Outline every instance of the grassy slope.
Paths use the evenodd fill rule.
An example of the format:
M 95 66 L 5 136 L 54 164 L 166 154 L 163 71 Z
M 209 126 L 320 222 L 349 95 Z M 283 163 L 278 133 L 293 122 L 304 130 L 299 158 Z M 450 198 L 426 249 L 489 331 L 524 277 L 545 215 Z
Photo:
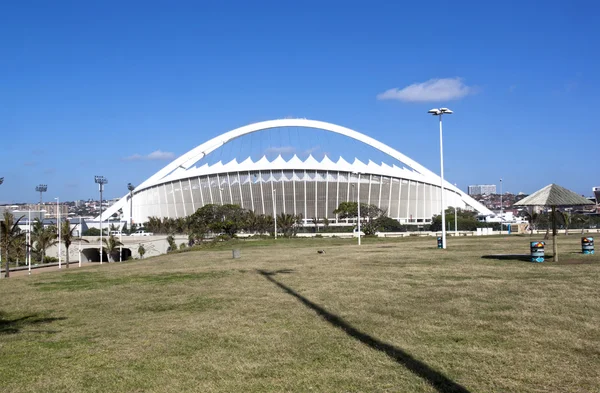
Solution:
M 371 240 L 358 249 L 350 240 L 327 239 L 239 242 L 243 258 L 231 260 L 231 244 L 203 251 L 176 254 L 140 261 L 89 267 L 0 281 L 0 294 L 5 301 L 0 310 L 0 385 L 5 392 L 94 391 L 228 392 L 297 391 L 355 392 L 372 391 L 458 391 L 485 392 L 587 392 L 600 390 L 600 321 L 599 256 L 579 256 L 579 236 L 560 238 L 561 260 L 587 260 L 590 264 L 535 264 L 514 260 L 481 259 L 482 254 L 527 253 L 529 237 L 473 238 L 450 239 L 448 251 L 436 250 L 434 238 L 415 238 L 392 241 Z

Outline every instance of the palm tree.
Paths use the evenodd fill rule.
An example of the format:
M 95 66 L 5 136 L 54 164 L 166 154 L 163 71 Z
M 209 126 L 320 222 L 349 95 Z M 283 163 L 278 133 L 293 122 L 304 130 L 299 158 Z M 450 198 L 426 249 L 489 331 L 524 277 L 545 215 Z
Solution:
M 124 244 L 114 237 L 114 235 L 109 235 L 108 237 L 104 237 L 102 240 L 103 244 L 104 242 L 104 247 L 108 256 L 109 262 L 114 262 L 113 255 L 118 252 L 118 248 Z M 101 258 L 102 260 L 102 255 Z
M 66 250 L 66 268 L 69 268 L 69 248 L 73 240 L 79 240 L 88 243 L 88 240 L 81 238 L 82 237 L 76 238 L 74 237 L 73 233 L 77 226 L 77 224 L 71 228 L 70 223 L 67 219 L 66 221 L 62 223 L 61 233 L 62 241 L 64 242 Z
M 32 249 L 33 252 L 39 255 L 40 259 L 40 263 L 45 263 L 45 253 L 48 248 L 58 243 L 57 238 L 57 233 L 55 227 L 44 227 L 42 222 L 38 219 L 36 219 L 33 226 L 32 233 L 32 242 L 34 245 Z
M 0 243 L 1 249 L 5 254 L 5 277 L 9 278 L 9 259 L 10 251 L 13 251 L 18 244 L 20 239 L 25 236 L 25 232 L 22 232 L 18 226 L 19 222 L 24 216 L 22 216 L 15 222 L 12 214 L 6 211 L 4 214 L 4 220 L 0 224 Z

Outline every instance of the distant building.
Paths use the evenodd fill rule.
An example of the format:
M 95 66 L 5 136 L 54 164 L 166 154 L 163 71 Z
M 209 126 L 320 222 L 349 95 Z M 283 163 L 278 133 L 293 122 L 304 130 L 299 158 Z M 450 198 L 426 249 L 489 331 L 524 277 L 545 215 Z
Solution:
M 496 185 L 472 185 L 468 186 L 468 195 L 473 195 L 496 194 Z
M 596 204 L 596 212 L 599 213 L 600 213 L 600 187 L 593 187 L 593 193 L 595 198 Z

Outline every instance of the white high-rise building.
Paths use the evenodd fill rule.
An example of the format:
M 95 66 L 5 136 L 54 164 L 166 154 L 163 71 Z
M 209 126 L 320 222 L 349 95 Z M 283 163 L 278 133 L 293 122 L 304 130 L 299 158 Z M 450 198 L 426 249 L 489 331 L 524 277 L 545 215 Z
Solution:
M 472 185 L 468 186 L 468 194 L 471 195 L 494 194 L 498 193 L 497 192 L 496 189 L 496 185 Z

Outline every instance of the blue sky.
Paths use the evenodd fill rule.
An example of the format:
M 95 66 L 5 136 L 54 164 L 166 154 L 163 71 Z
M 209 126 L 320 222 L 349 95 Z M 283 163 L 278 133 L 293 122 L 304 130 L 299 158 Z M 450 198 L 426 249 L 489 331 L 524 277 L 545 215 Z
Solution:
M 48 183 L 47 200 L 58 196 L 63 200 L 97 198 L 93 175 L 107 176 L 106 197 L 125 195 L 127 182 L 138 184 L 175 158 L 215 135 L 249 123 L 291 116 L 323 120 L 355 129 L 384 142 L 439 174 L 438 122 L 425 113 L 432 107 L 448 106 L 456 112 L 444 120 L 445 177 L 465 190 L 469 184 L 496 183 L 502 176 L 505 191 L 530 193 L 552 182 L 590 196 L 592 186 L 600 186 L 597 144 L 597 93 L 600 87 L 598 54 L 593 45 L 600 32 L 597 22 L 600 12 L 593 1 L 548 1 L 541 7 L 534 1 L 480 2 L 375 2 L 243 2 L 22 1 L 0 3 L 0 153 L 2 157 L 0 202 L 37 201 L 36 184 Z M 348 151 L 343 157 L 351 159 L 357 151 Z

